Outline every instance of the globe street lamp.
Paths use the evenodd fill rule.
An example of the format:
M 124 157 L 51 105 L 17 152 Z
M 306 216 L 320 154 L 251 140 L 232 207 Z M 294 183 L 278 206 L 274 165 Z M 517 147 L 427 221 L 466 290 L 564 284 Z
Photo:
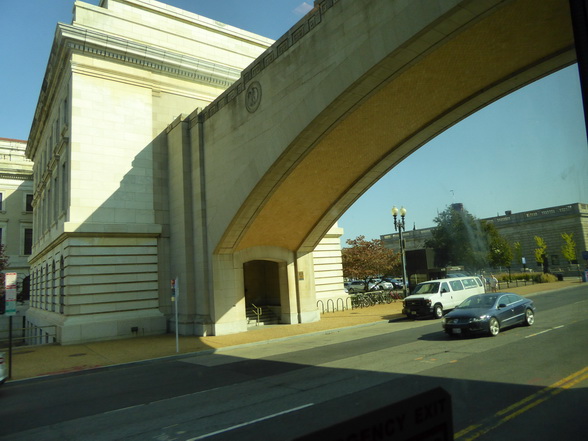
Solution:
M 392 209 L 392 214 L 394 218 L 394 222 L 395 230 L 399 232 L 400 248 L 402 268 L 403 274 L 402 273 L 403 281 L 403 297 L 407 297 L 407 290 L 408 280 L 406 270 L 406 264 L 404 244 L 403 235 L 403 231 L 405 231 L 405 218 L 407 210 L 403 207 L 400 208 L 400 211 L 395 205 Z M 398 219 L 398 215 L 400 212 L 400 219 Z

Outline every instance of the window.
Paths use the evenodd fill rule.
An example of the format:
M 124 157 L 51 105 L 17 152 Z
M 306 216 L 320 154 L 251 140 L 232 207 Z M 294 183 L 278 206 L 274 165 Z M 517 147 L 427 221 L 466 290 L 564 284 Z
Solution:
M 60 276 L 59 298 L 59 311 L 62 315 L 64 313 L 65 299 L 65 279 L 64 262 L 64 258 L 65 257 L 61 256 L 60 263 L 59 278 Z
M 33 194 L 26 194 L 25 205 L 25 211 L 28 212 L 33 212 L 33 204 L 32 206 L 33 200 Z
M 63 115 L 63 122 L 66 126 L 69 122 L 68 113 L 68 101 L 66 97 L 63 102 L 62 117 Z
M 520 298 L 513 294 L 510 294 L 505 297 L 508 299 L 508 304 L 510 304 L 518 302 L 520 299 Z
M 51 307 L 51 311 L 55 313 L 56 301 L 56 295 L 55 297 L 57 280 L 56 264 L 54 259 L 52 263 L 51 286 L 51 301 L 50 299 Z
M 55 176 L 53 185 L 54 191 L 53 193 L 54 197 L 53 205 L 55 208 L 55 212 L 54 217 L 56 218 L 58 217 L 60 212 L 59 209 L 60 205 L 59 204 L 59 193 L 58 182 L 58 178 L 59 177 Z
M 33 229 L 31 228 L 25 228 L 24 231 L 24 255 L 28 255 L 32 254 L 33 233 Z
M 61 199 L 61 204 L 62 210 L 66 210 L 68 206 L 69 201 L 68 200 L 68 181 L 67 168 L 67 164 L 65 161 L 62 165 L 62 181 L 61 186 L 62 184 L 61 191 L 62 192 Z
M 463 284 L 466 289 L 471 288 L 476 288 L 477 286 L 475 279 L 471 278 L 473 279 L 465 279 L 463 280 Z
M 0 244 L 6 245 L 5 243 L 6 237 L 5 233 L 7 232 L 7 223 L 2 222 L 1 224 L 0 222 Z
M 52 190 L 50 187 L 47 191 L 47 225 L 50 226 L 53 218 L 53 205 L 52 194 Z
M 463 286 L 461 281 L 457 280 L 455 280 L 449 282 L 453 291 L 456 291 L 463 290 Z

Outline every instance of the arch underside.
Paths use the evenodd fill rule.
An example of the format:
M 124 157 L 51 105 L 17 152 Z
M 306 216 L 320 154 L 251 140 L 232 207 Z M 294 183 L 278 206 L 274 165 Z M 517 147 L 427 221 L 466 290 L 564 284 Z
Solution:
M 221 244 L 218 249 L 237 251 L 256 246 L 274 246 L 301 252 L 311 252 L 337 219 L 371 186 L 408 156 L 437 135 L 474 112 L 522 86 L 575 62 L 576 58 L 568 2 L 564 0 L 516 0 L 505 4 L 430 50 L 401 71 L 390 69 L 397 54 L 392 53 L 366 74 L 384 78 L 327 131 L 316 137 L 314 144 L 301 157 L 291 158 L 288 154 L 297 155 L 295 147 L 288 148 L 280 160 L 297 166 L 285 169 L 278 185 L 274 185 L 255 209 L 255 213 L 238 234 L 238 242 Z M 319 118 L 324 119 L 326 113 L 335 112 L 333 103 Z M 346 93 L 358 93 L 352 87 Z M 260 200 L 258 194 L 251 200 Z

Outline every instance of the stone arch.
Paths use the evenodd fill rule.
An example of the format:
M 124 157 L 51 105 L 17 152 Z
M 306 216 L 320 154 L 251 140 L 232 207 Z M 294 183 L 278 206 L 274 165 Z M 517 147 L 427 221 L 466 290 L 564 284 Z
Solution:
M 407 27 L 391 2 L 361 0 L 333 8 L 322 24 L 297 44 L 287 57 L 279 58 L 255 77 L 263 87 L 263 101 L 256 113 L 236 112 L 229 104 L 207 121 L 206 142 L 216 148 L 220 173 L 225 173 L 222 151 L 235 155 L 234 140 L 239 140 L 239 163 L 230 170 L 241 185 L 233 193 L 243 192 L 233 208 L 227 206 L 224 188 L 216 187 L 222 207 L 218 208 L 229 215 L 226 225 L 219 222 L 211 228 L 214 253 L 228 253 L 258 246 L 276 246 L 300 252 L 310 252 L 339 217 L 378 180 L 427 142 L 468 116 L 498 99 L 534 81 L 575 62 L 574 42 L 568 2 L 564 0 L 534 0 L 491 1 L 474 7 L 472 2 L 459 2 L 430 23 L 427 18 L 431 10 L 421 1 L 408 2 L 411 20 L 423 19 L 406 40 L 398 41 L 392 29 Z M 323 44 L 337 28 L 336 23 L 365 20 L 362 25 L 357 25 L 328 45 Z M 213 129 L 217 127 L 236 127 L 231 139 Z M 292 65 L 297 66 L 297 76 L 278 75 Z

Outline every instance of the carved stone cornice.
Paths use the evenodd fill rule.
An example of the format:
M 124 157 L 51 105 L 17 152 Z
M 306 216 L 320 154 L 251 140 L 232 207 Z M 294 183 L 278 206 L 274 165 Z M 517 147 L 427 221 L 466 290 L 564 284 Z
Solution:
M 4 172 L 0 172 L 0 179 L 16 180 L 25 181 L 32 181 L 33 179 L 33 175 L 32 171 L 26 171 L 22 170 L 24 171 Z
M 215 63 L 202 59 L 152 46 L 134 41 L 84 28 L 62 24 L 58 24 L 58 38 L 64 40 L 68 49 L 79 51 L 94 56 L 111 59 L 118 62 L 127 63 L 166 74 L 184 77 L 193 80 L 224 87 L 230 86 L 240 76 L 240 70 L 228 66 Z
M 27 157 L 32 159 L 40 141 L 54 95 L 63 75 L 68 75 L 69 71 L 66 67 L 71 58 L 71 53 L 76 52 L 131 65 L 172 76 L 182 77 L 194 82 L 212 85 L 221 89 L 225 89 L 234 83 L 239 77 L 241 73 L 239 69 L 180 53 L 171 51 L 78 26 L 59 23 L 56 32 L 34 117 L 26 153 Z

